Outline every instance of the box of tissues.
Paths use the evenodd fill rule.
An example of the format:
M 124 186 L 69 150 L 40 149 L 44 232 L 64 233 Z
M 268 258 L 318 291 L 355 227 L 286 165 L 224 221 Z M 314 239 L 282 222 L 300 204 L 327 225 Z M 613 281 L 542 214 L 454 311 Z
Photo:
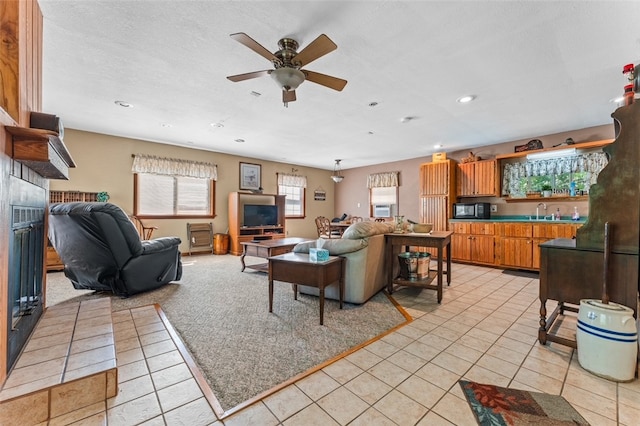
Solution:
M 311 262 L 323 262 L 329 260 L 329 251 L 325 249 L 317 248 L 309 248 L 309 258 Z

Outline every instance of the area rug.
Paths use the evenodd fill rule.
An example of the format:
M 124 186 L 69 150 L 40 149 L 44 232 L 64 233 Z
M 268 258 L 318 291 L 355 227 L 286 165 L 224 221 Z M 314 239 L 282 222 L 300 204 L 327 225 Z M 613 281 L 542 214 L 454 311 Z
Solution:
M 240 257 L 228 255 L 197 255 L 183 258 L 183 278 L 178 282 L 168 284 L 154 291 L 143 293 L 124 299 L 105 293 L 74 289 L 61 272 L 47 274 L 47 305 L 111 296 L 113 310 L 117 311 L 158 303 L 197 363 L 222 408 L 227 411 L 258 395 L 407 321 L 385 294 L 380 293 L 363 305 L 345 304 L 341 311 L 337 301 L 325 300 L 324 326 L 319 325 L 319 299 L 313 296 L 299 295 L 295 302 L 290 283 L 275 282 L 273 313 L 268 313 L 268 277 L 264 272 L 241 271 Z M 247 264 L 264 259 L 247 258 Z
M 521 277 L 535 279 L 539 278 L 539 274 L 540 273 L 531 271 L 513 270 L 503 270 L 503 274 L 519 277 Z
M 562 396 L 501 387 L 461 380 L 459 382 L 479 425 L 483 426 L 514 425 L 590 425 Z

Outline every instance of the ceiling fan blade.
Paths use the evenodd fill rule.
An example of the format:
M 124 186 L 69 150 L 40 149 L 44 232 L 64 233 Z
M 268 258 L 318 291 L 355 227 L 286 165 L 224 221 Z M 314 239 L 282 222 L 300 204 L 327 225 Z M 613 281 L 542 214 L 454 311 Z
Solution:
M 337 45 L 327 36 L 325 34 L 321 34 L 312 42 L 301 51 L 290 61 L 298 67 L 304 66 L 334 50 L 337 49 Z
M 291 102 L 296 101 L 296 97 L 295 90 L 290 90 L 292 91 L 283 91 L 283 103 L 285 103 L 285 105 L 289 102 Z
M 341 91 L 347 85 L 347 80 L 342 79 L 327 75 L 316 72 L 305 70 L 300 70 L 305 74 L 306 80 L 328 87 L 337 91 Z
M 281 63 L 280 59 L 278 59 L 275 55 L 253 39 L 245 33 L 235 33 L 230 35 L 230 37 L 251 49 L 268 60 L 274 63 Z
M 258 71 L 242 74 L 237 75 L 229 76 L 226 78 L 234 82 L 237 82 L 255 78 L 270 74 L 272 70 L 261 70 L 263 71 Z

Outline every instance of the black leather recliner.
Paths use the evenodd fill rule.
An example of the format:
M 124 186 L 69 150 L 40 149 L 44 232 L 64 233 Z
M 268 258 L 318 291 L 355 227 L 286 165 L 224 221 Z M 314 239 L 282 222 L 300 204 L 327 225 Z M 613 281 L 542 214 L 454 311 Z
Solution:
M 72 202 L 53 204 L 49 206 L 49 239 L 65 266 L 64 273 L 76 289 L 91 289 L 101 291 L 110 291 L 122 297 L 157 288 L 169 282 L 179 280 L 183 271 L 178 248 L 181 241 L 179 237 L 164 237 L 142 241 L 132 222 L 121 208 L 111 203 Z

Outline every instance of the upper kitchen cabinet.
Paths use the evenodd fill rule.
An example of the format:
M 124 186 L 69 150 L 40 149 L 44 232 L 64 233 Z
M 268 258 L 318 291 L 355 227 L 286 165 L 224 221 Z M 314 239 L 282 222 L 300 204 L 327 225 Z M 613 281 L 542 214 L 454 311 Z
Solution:
M 420 166 L 420 196 L 441 195 L 449 196 L 454 187 L 453 184 L 455 177 L 455 163 L 451 160 L 444 160 L 444 161 L 425 163 Z
M 485 160 L 465 163 L 457 164 L 457 197 L 464 197 L 498 196 L 498 173 L 497 160 Z

